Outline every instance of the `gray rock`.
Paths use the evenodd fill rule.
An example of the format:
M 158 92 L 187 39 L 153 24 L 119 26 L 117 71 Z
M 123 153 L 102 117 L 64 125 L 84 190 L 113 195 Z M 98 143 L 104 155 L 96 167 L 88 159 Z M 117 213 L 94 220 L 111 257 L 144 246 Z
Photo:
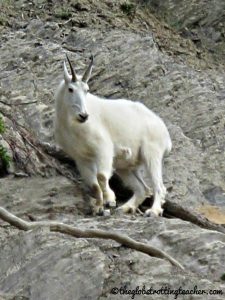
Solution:
M 155 12 L 159 16 L 167 21 L 172 27 L 180 32 L 184 37 L 189 38 L 194 41 L 199 48 L 206 48 L 219 63 L 222 56 L 223 60 L 225 56 L 224 45 L 224 40 L 223 38 L 225 30 L 225 21 L 224 17 L 225 5 L 224 1 L 220 0 L 210 1 L 189 1 L 188 6 L 185 0 L 178 1 L 176 0 L 165 1 L 161 0 L 144 0 L 145 5 Z
M 200 51 L 192 42 L 179 36 L 164 23 L 159 21 L 144 8 L 137 7 L 132 16 L 121 10 L 122 1 L 82 1 L 68 10 L 73 14 L 65 20 L 66 6 L 62 9 L 60 1 L 35 1 L 15 1 L 16 15 L 6 6 L 3 11 L 12 13 L 8 18 L 9 26 L 1 27 L 0 76 L 0 112 L 13 115 L 15 121 L 5 116 L 7 131 L 0 139 L 9 149 L 12 156 L 18 151 L 20 159 L 14 159 L 12 173 L 31 177 L 17 178 L 13 175 L 0 179 L 0 205 L 26 220 L 57 220 L 82 228 L 99 228 L 121 232 L 137 240 L 151 244 L 169 253 L 185 266 L 185 272 L 176 269 L 166 261 L 150 257 L 122 246 L 110 240 L 77 239 L 45 230 L 22 232 L 0 221 L 0 299 L 99 299 L 131 299 L 131 295 L 111 294 L 113 288 L 121 289 L 121 293 L 138 288 L 159 290 L 163 286 L 172 289 L 205 289 L 209 293 L 203 295 L 205 299 L 224 299 L 224 294 L 210 295 L 209 290 L 221 290 L 225 293 L 224 272 L 225 235 L 219 232 L 202 229 L 195 225 L 178 219 L 150 218 L 118 214 L 112 208 L 109 216 L 91 217 L 89 203 L 84 201 L 79 182 L 74 183 L 48 169 L 43 158 L 31 145 L 25 143 L 26 135 L 19 133 L 16 122 L 29 129 L 31 137 L 53 144 L 54 92 L 63 75 L 62 64 L 67 52 L 79 73 L 84 70 L 91 52 L 94 56 L 94 68 L 90 86 L 91 91 L 102 97 L 117 98 L 121 97 L 141 101 L 162 117 L 168 126 L 173 142 L 173 151 L 165 159 L 164 180 L 168 190 L 168 198 L 186 208 L 204 213 L 202 207 L 209 207 L 208 218 L 212 218 L 212 207 L 220 213 L 220 221 L 225 223 L 224 194 L 225 190 L 224 129 L 225 91 L 224 87 L 225 73 L 222 67 L 212 63 L 206 50 L 213 46 Z M 190 25 L 201 19 L 200 26 L 191 34 L 205 44 L 203 37 L 220 44 L 219 19 L 222 23 L 222 2 L 218 0 L 207 16 L 200 0 L 194 13 L 192 1 L 159 1 L 160 9 L 175 13 L 190 33 Z M 200 295 L 180 295 L 178 299 L 203 299 Z M 151 295 L 135 295 L 139 299 L 151 299 Z M 213 214 L 213 220 L 219 223 L 219 214 Z M 18 13 L 22 8 L 24 12 L 23 19 Z M 205 6 L 212 7 L 209 0 Z M 18 161 L 26 162 L 26 167 Z M 160 294 L 159 299 L 165 298 Z

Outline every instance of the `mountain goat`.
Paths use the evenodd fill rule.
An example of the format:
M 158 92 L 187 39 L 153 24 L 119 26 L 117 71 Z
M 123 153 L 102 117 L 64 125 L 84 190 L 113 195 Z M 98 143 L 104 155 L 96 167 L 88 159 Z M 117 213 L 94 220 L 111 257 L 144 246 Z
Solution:
M 109 185 L 109 180 L 114 171 L 120 176 L 124 183 L 132 189 L 134 193 L 132 197 L 120 208 L 125 212 L 135 212 L 138 207 L 148 195 L 148 186 L 146 185 L 141 173 L 143 169 L 153 183 L 154 202 L 151 208 L 146 211 L 146 215 L 162 215 L 163 210 L 161 206 L 165 201 L 166 189 L 163 184 L 162 175 L 162 162 L 164 154 L 170 152 L 172 145 L 169 133 L 163 121 L 154 113 L 141 103 L 123 99 L 114 100 L 101 98 L 89 92 L 88 81 L 90 79 L 93 63 L 93 56 L 88 67 L 83 76 L 77 75 L 68 56 L 67 58 L 72 76 L 69 74 L 64 60 L 64 78 L 58 88 L 55 96 L 56 100 L 55 133 L 56 141 L 69 156 L 74 159 L 85 183 L 90 188 L 90 196 L 94 201 L 94 214 L 103 214 L 105 204 L 115 208 L 116 204 L 115 195 Z

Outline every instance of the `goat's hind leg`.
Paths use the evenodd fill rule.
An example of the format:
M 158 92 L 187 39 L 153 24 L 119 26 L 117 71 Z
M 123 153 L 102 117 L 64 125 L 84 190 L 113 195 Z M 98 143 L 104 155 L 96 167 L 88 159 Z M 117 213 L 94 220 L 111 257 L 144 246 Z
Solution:
M 163 183 L 162 182 L 161 188 L 162 192 L 161 203 L 162 206 L 166 201 L 165 199 L 167 192 L 167 190 Z
M 126 186 L 132 189 L 134 193 L 133 195 L 126 203 L 119 207 L 119 209 L 123 211 L 125 213 L 130 213 L 134 214 L 138 209 L 139 205 L 141 205 L 147 196 L 145 187 L 138 176 L 136 176 L 135 172 L 131 172 L 119 171 L 118 174 L 121 178 Z
M 146 196 L 149 196 L 151 192 L 151 191 L 150 187 L 146 184 L 145 180 L 144 180 L 142 172 L 144 170 L 137 169 L 133 171 L 133 173 L 136 178 L 143 186 L 145 190 L 146 194 Z
M 164 185 L 163 186 L 162 171 L 162 164 L 163 154 L 161 154 L 160 149 L 156 150 L 158 149 L 150 151 L 150 156 L 149 154 L 148 161 L 146 158 L 146 163 L 148 171 L 150 174 L 152 180 L 154 195 L 154 201 L 152 207 L 145 212 L 145 216 L 152 216 L 150 215 L 162 216 L 163 212 L 162 206 L 165 202 L 166 189 Z

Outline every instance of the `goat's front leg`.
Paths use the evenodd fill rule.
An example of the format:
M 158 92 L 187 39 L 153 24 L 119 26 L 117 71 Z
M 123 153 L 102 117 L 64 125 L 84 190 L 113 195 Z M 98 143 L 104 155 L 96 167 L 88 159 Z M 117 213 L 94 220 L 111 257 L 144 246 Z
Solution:
M 114 193 L 110 187 L 109 184 L 109 179 L 111 178 L 113 170 L 112 163 L 113 165 L 113 155 L 110 155 L 110 151 L 104 158 L 103 154 L 100 159 L 99 157 L 98 164 L 97 179 L 103 193 L 104 204 L 107 206 L 112 207 L 116 207 L 116 198 Z
M 97 215 L 104 215 L 104 207 L 103 196 L 102 191 L 99 185 L 100 184 L 94 183 L 90 188 L 90 201 L 92 209 L 92 212 L 94 216 Z
M 89 189 L 90 196 L 91 200 L 92 210 L 94 215 L 102 215 L 104 212 L 103 193 L 98 181 L 97 174 L 97 168 L 95 164 L 93 163 L 89 163 L 81 161 L 76 161 L 77 166 L 79 170 L 81 176 L 85 183 Z
M 116 207 L 116 200 L 114 192 L 111 189 L 109 185 L 109 180 L 111 176 L 110 176 L 105 172 L 99 172 L 97 175 L 98 182 L 102 190 L 103 194 L 104 204 L 109 207 Z

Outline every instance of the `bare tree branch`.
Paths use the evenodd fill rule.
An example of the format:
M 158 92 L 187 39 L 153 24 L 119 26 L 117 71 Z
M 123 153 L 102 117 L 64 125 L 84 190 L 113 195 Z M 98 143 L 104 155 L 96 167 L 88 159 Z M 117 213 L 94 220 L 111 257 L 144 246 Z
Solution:
M 186 209 L 180 205 L 176 203 L 170 201 L 166 201 L 164 205 L 165 212 L 170 216 L 172 216 L 180 219 L 186 221 L 188 221 L 200 227 L 210 230 L 215 230 L 217 231 L 225 234 L 225 227 L 222 225 L 216 224 L 210 221 L 206 218 L 198 213 L 197 213 L 191 209 Z
M 0 217 L 1 219 L 18 228 L 25 231 L 31 230 L 35 228 L 42 227 L 48 227 L 50 231 L 63 233 L 77 238 L 93 238 L 110 239 L 115 241 L 123 245 L 149 255 L 155 257 L 168 260 L 171 264 L 183 270 L 185 269 L 181 264 L 169 255 L 163 251 L 147 244 L 139 242 L 125 235 L 119 233 L 108 231 L 101 230 L 97 229 L 83 230 L 77 228 L 63 223 L 52 221 L 47 221 L 27 222 L 11 213 L 2 207 L 0 207 Z

